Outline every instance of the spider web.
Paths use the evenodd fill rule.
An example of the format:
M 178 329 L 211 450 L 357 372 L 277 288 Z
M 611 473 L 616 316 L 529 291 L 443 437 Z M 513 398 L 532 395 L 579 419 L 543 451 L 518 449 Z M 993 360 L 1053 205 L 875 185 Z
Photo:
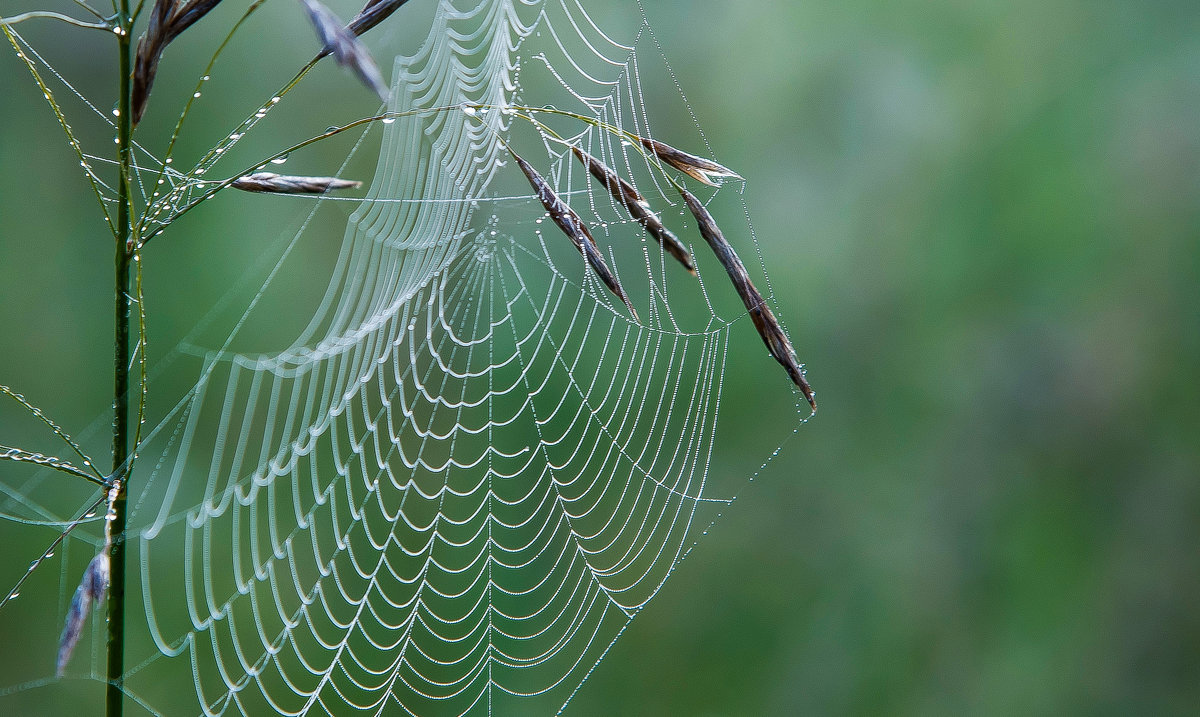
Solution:
M 730 335 L 746 312 L 708 293 L 729 294 L 719 266 L 700 259 L 698 281 L 666 256 L 571 156 L 554 132 L 631 178 L 687 243 L 696 235 L 659 167 L 605 126 L 654 137 L 642 84 L 643 55 L 674 81 L 639 5 L 628 5 L 623 16 L 639 18 L 627 45 L 606 34 L 577 0 L 442 0 L 422 48 L 395 60 L 390 109 L 400 116 L 366 129 L 381 136 L 375 178 L 349 220 L 327 287 L 308 325 L 281 351 L 249 352 L 232 349 L 261 317 L 259 306 L 310 221 L 294 234 L 232 330 L 209 349 L 184 348 L 196 361 L 194 385 L 150 432 L 140 448 L 131 511 L 127 695 L 152 714 L 468 714 L 561 712 L 630 621 L 652 599 L 704 530 L 727 499 L 707 491 Z M 530 160 L 591 225 L 641 317 L 640 323 L 598 282 L 542 210 L 507 155 L 506 144 Z M 189 172 L 176 172 L 145 150 L 138 188 L 149 201 L 166 192 L 180 205 L 202 190 L 197 179 L 272 109 L 269 101 Z M 60 521 L 71 512 L 40 505 L 32 481 L 7 491 L 17 522 Z M 92 634 L 90 677 L 103 680 L 103 639 L 97 627 Z M 181 674 L 192 684 L 192 694 L 179 694 Z M 316 200 L 309 218 L 336 200 Z M 537 108 L 572 112 L 593 122 Z

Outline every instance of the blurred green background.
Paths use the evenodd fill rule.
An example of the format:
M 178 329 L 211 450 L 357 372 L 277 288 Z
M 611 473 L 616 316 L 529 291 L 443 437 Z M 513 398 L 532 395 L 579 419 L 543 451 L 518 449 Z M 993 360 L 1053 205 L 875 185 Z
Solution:
M 646 13 L 718 158 L 748 177 L 745 195 L 784 317 L 823 408 L 736 502 L 601 664 L 566 712 L 574 715 L 1023 714 L 1064 715 L 1195 714 L 1200 705 L 1200 15 L 1193 2 L 1067 1 L 728 2 L 652 0 Z M 95 208 L 35 86 L 10 52 L 0 53 L 0 322 L 0 380 L 25 392 L 75 431 L 106 411 L 109 380 L 111 246 L 97 232 Z M 220 256 L 245 241 L 231 215 L 211 210 L 146 266 L 188 266 L 195 281 L 151 284 L 163 317 L 151 337 L 165 352 L 228 287 Z M 104 88 L 111 42 L 61 45 L 70 30 L 28 26 L 27 34 L 74 83 Z M 243 61 L 295 66 L 309 48 L 290 47 L 282 31 L 237 50 Z M 735 399 L 757 376 L 745 374 L 730 354 L 723 426 L 753 425 L 757 408 Z M 333 106 L 353 117 L 370 108 L 356 88 L 335 85 L 306 99 L 315 114 Z M 37 445 L 39 431 L 5 412 L 0 444 Z M 415 42 L 427 25 L 418 12 L 380 42 Z M 655 116 L 659 137 L 694 132 L 690 117 Z M 239 108 L 264 91 L 250 82 L 223 88 Z M 298 223 L 283 204 L 264 222 L 286 235 Z M 637 27 L 636 10 L 623 3 L 596 15 Z M 748 451 L 747 466 L 760 463 L 771 445 Z M 306 137 L 308 125 L 279 129 Z

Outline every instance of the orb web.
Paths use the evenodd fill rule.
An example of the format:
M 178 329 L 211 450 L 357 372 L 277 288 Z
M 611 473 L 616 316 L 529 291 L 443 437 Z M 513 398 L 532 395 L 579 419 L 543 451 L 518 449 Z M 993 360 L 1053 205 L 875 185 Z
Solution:
M 385 714 L 552 713 L 563 709 L 627 625 L 656 594 L 711 519 L 697 510 L 730 502 L 706 493 L 731 332 L 745 311 L 708 295 L 725 281 L 718 266 L 703 262 L 693 278 L 661 250 L 570 154 L 575 145 L 629 177 L 689 245 L 697 238 L 661 168 L 612 128 L 651 138 L 654 104 L 642 93 L 642 62 L 660 62 L 659 49 L 639 5 L 624 5 L 626 43 L 607 33 L 576 0 L 442 0 L 421 49 L 394 59 L 390 120 L 370 124 L 359 144 L 377 134 L 380 151 L 373 181 L 351 215 L 325 291 L 307 325 L 283 349 L 251 353 L 232 349 L 278 274 L 272 270 L 224 340 L 198 352 L 194 385 L 150 432 L 140 449 L 131 524 L 129 696 L 153 714 Z M 640 315 L 637 320 L 594 276 L 547 216 L 507 154 L 509 146 L 531 161 L 590 225 Z M 168 187 L 184 200 L 198 190 L 186 177 L 167 174 Z M 26 499 L 22 507 L 49 519 L 53 512 Z M 190 675 L 191 694 L 175 690 L 180 675 Z M 340 200 L 329 195 L 314 202 L 313 213 Z M 102 660 L 93 659 L 89 675 L 102 680 Z M 202 171 L 220 159 L 218 151 L 197 165 Z M 275 266 L 305 234 L 306 221 Z M 245 122 L 229 143 L 251 128 L 260 115 Z

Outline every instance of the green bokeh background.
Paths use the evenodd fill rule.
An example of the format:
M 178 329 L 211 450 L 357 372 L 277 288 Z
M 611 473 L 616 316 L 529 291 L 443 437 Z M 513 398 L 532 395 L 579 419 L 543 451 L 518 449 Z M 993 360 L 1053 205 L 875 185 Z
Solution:
M 737 501 L 595 671 L 567 715 L 1022 714 L 1063 715 L 1194 714 L 1200 704 L 1200 17 L 1193 2 L 928 0 L 895 2 L 652 0 L 645 11 L 718 158 L 748 177 L 746 199 L 784 316 L 823 408 Z M 95 208 L 38 92 L 10 51 L 0 55 L 0 322 L 0 381 L 22 390 L 73 431 L 103 414 L 109 401 L 111 248 L 97 229 Z M 195 281 L 148 278 L 161 317 L 151 338 L 166 349 L 228 288 L 224 257 L 246 241 L 233 216 L 201 211 L 175 242 L 147 256 L 147 268 L 188 266 Z M 105 87 L 112 43 L 63 28 L 27 25 L 27 33 L 79 87 Z M 249 67 L 298 66 L 309 47 L 292 47 L 282 30 L 233 51 Z M 354 117 L 371 108 L 355 87 L 330 81 L 304 99 L 322 129 L 329 106 Z M 758 377 L 729 355 L 725 426 L 752 425 L 756 410 L 732 398 Z M 0 444 L 40 445 L 38 428 L 1 413 Z M 270 73 L 266 84 L 232 83 L 219 98 L 242 108 L 285 76 Z M 378 43 L 416 42 L 427 26 L 419 9 Z M 675 107 L 655 123 L 660 137 L 694 131 L 691 119 Z M 262 220 L 282 234 L 295 228 L 294 206 L 280 205 Z M 294 8 L 277 8 L 292 36 L 307 32 Z M 598 10 L 610 25 L 624 13 L 636 28 L 635 9 Z M 5 643 L 40 643 L 57 637 L 4 634 Z M 8 548 L 23 555 L 45 543 L 40 535 Z M 305 136 L 310 126 L 280 126 L 280 137 Z M 38 610 L 32 600 L 5 610 Z M 346 16 L 354 3 L 330 3 Z

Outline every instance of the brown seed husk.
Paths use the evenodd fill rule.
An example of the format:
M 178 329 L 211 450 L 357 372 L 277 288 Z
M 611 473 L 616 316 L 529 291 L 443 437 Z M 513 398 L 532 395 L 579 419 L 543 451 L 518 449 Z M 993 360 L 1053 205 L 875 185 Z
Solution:
M 648 204 L 645 200 L 629 182 L 618 176 L 616 172 L 591 155 L 573 146 L 571 151 L 587 168 L 594 178 L 606 187 L 615 200 L 622 204 L 634 219 L 659 243 L 662 248 L 674 257 L 692 274 L 696 274 L 694 260 L 689 250 L 648 208 Z
M 131 119 L 135 126 L 142 117 L 155 79 L 160 58 L 167 45 L 193 24 L 218 5 L 221 0 L 191 0 L 184 2 L 177 0 L 156 0 L 151 12 L 146 30 L 140 38 L 136 52 L 132 82 Z
M 90 608 L 93 603 L 99 605 L 103 600 L 108 591 L 110 575 L 110 557 L 106 548 L 90 562 L 74 594 L 60 638 L 56 662 L 56 673 L 58 677 L 62 676 L 80 637 Z
M 329 50 L 334 56 L 338 64 L 351 70 L 365 85 L 373 90 L 382 101 L 386 101 L 389 93 L 378 68 L 366 49 L 357 38 L 356 34 L 344 27 L 339 19 L 325 6 L 316 0 L 301 0 L 305 7 L 316 32 L 323 45 L 322 56 Z
M 527 178 L 555 225 L 566 235 L 585 258 L 592 269 L 606 286 L 628 307 L 635 320 L 641 323 L 638 315 L 616 278 L 607 265 L 592 236 L 586 225 L 575 211 L 558 196 L 540 174 L 526 161 L 509 148 L 510 152 Z
M 797 361 L 794 349 L 764 298 L 752 282 L 741 259 L 724 237 L 707 208 L 692 194 L 682 187 L 678 187 L 686 205 L 696 219 L 700 232 L 727 272 L 737 292 L 743 301 L 755 326 L 773 358 L 783 366 L 791 379 L 800 389 L 815 413 L 817 408 L 815 395 L 804 374 L 803 368 Z
M 351 21 L 345 29 L 355 36 L 360 36 L 376 26 L 407 2 L 407 0 L 368 0 L 363 8 Z M 334 52 L 332 46 L 327 45 L 317 57 L 322 58 Z
M 361 187 L 362 182 L 331 177 L 315 177 L 280 175 L 269 172 L 260 172 L 240 177 L 232 182 L 231 186 L 237 189 L 250 192 L 285 194 L 320 194 L 335 190 Z
M 656 140 L 638 137 L 643 147 L 657 156 L 660 160 L 709 186 L 718 186 L 719 182 L 714 181 L 713 178 L 742 178 L 737 173 L 711 160 L 687 153 Z

